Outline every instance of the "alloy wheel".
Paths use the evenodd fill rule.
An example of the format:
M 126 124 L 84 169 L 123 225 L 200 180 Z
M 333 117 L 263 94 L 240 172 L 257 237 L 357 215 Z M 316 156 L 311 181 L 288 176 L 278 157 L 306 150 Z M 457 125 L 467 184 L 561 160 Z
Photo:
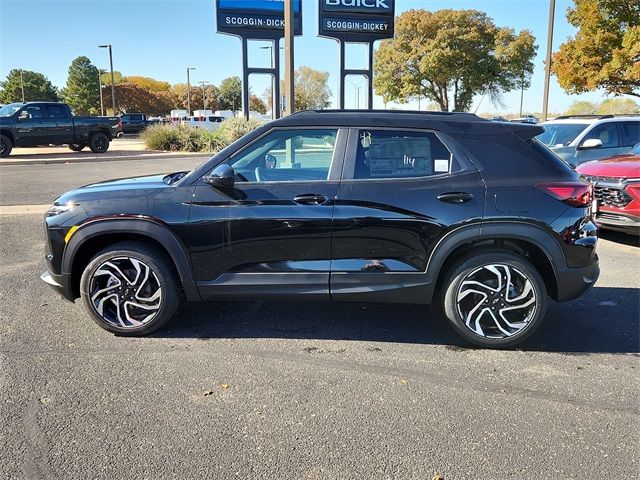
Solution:
M 106 260 L 94 271 L 89 284 L 89 296 L 91 304 L 100 317 L 110 324 L 119 328 L 133 328 L 141 326 L 152 320 L 159 311 L 162 301 L 162 290 L 158 278 L 149 265 L 135 258 L 122 256 Z
M 537 306 L 536 292 L 531 281 L 524 273 L 510 265 L 502 264 L 490 264 L 478 268 L 470 272 L 461 283 L 456 296 L 456 303 L 459 314 L 467 328 L 477 335 L 487 338 L 502 339 L 511 337 L 524 331 L 535 315 Z

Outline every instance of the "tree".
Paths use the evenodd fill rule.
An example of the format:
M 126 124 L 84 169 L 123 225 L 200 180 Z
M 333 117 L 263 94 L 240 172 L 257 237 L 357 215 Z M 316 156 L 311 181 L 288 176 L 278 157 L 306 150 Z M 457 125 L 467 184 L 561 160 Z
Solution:
M 171 98 L 161 92 L 160 94 L 153 93 L 134 84 L 128 83 L 122 83 L 115 86 L 116 101 L 121 112 L 139 112 L 154 115 L 163 115 L 169 113 L 173 106 Z M 111 104 L 111 85 L 103 87 L 104 104 Z
M 101 81 L 103 85 L 111 85 L 111 74 L 110 70 L 100 69 L 101 73 Z M 117 85 L 124 82 L 125 77 L 118 71 L 114 71 L 114 81 L 115 85 Z
M 98 68 L 94 66 L 86 56 L 80 56 L 73 60 L 69 68 L 67 81 L 65 87 L 61 89 L 60 93 L 63 99 L 77 115 L 94 115 L 99 114 L 100 108 L 99 73 Z
M 266 114 L 267 110 L 267 107 L 264 101 L 257 96 L 252 94 L 249 99 L 249 110 L 257 112 L 261 114 Z
M 636 0 L 574 0 L 575 7 L 567 9 L 567 20 L 578 30 L 575 36 L 561 45 L 559 51 L 554 54 L 551 67 L 561 86 L 569 93 L 580 93 L 601 89 L 613 94 L 625 94 L 640 97 L 640 3 Z
M 154 93 L 157 93 L 165 91 L 169 91 L 171 86 L 169 82 L 161 81 L 149 77 L 139 76 L 128 76 L 123 79 L 127 83 L 133 84 Z
M 4 104 L 9 103 L 22 101 L 22 82 L 24 85 L 24 93 L 25 101 L 59 101 L 57 90 L 43 74 L 34 71 L 22 70 L 22 81 L 21 80 L 21 69 L 12 69 L 9 73 L 4 81 L 0 82 L 0 103 Z
M 174 97 L 174 106 L 181 109 L 186 108 L 188 104 L 187 99 L 187 87 L 186 83 L 182 83 L 171 86 L 169 93 Z M 219 89 L 214 85 L 205 85 L 206 110 L 219 110 Z M 190 94 L 191 106 L 192 110 L 201 109 L 204 105 L 202 87 L 191 85 Z
M 640 105 L 632 99 L 624 98 L 610 98 L 605 100 L 598 106 L 597 113 L 601 115 L 616 114 L 640 114 Z
M 306 66 L 300 66 L 294 73 L 294 82 L 295 110 L 298 111 L 310 109 L 323 109 L 329 107 L 332 94 L 327 84 L 329 73 L 327 72 L 315 70 Z M 272 105 L 272 89 L 268 88 L 265 92 L 264 96 L 267 100 L 268 105 Z M 280 81 L 281 92 L 284 92 L 284 80 Z
M 375 72 L 374 85 L 377 93 L 383 96 L 384 101 L 394 101 L 405 103 L 410 99 L 420 95 L 436 102 L 441 110 L 465 111 L 470 108 L 474 94 L 487 93 L 493 103 L 500 103 L 500 94 L 528 83 L 535 51 L 534 38 L 530 33 L 520 32 L 517 36 L 513 30 L 498 28 L 485 13 L 475 10 L 456 10 L 446 9 L 433 12 L 417 9 L 404 12 L 396 20 L 396 37 L 383 42 L 375 56 Z
M 567 115 L 583 115 L 596 114 L 597 108 L 598 110 L 598 105 L 592 102 L 586 101 L 574 101 L 569 108 L 565 113 Z
M 242 107 L 242 84 L 241 80 L 238 76 L 234 76 L 223 79 L 219 88 L 219 108 L 222 110 L 230 110 L 235 112 Z

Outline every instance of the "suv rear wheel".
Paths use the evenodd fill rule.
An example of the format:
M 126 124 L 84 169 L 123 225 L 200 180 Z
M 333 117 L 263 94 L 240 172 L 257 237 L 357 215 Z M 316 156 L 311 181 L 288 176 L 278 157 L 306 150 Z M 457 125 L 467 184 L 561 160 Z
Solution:
M 108 331 L 127 336 L 147 335 L 165 325 L 174 314 L 180 302 L 180 293 L 176 279 L 168 259 L 161 251 L 145 244 L 136 242 L 123 242 L 108 247 L 96 254 L 86 267 L 82 275 L 80 286 L 82 301 L 96 323 Z
M 5 157 L 9 156 L 11 152 L 13 147 L 13 143 L 9 137 L 5 135 L 0 134 L 0 157 Z
M 507 348 L 521 342 L 533 334 L 543 320 L 547 304 L 547 295 L 544 283 L 538 271 L 524 258 L 509 252 L 494 251 L 485 253 L 468 255 L 459 260 L 449 271 L 445 278 L 442 299 L 444 312 L 454 329 L 467 341 L 477 346 L 491 348 Z

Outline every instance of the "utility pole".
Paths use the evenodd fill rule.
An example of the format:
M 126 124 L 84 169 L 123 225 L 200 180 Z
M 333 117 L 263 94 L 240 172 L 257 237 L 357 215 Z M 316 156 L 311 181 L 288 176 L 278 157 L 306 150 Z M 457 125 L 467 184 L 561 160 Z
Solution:
M 105 45 L 99 45 L 98 48 L 108 48 L 110 64 L 111 78 L 112 105 L 113 115 L 116 115 L 116 105 L 115 88 L 114 71 L 113 67 L 112 50 L 112 44 L 107 44 Z
M 104 110 L 103 95 L 102 88 L 101 75 L 105 72 L 101 69 L 98 69 L 99 88 L 100 94 L 100 106 L 101 110 L 100 111 L 100 115 L 103 116 L 104 114 Z
M 23 75 L 23 71 L 24 70 L 20 69 L 21 91 L 22 95 L 22 102 L 25 103 L 25 97 L 24 84 Z
M 553 34 L 554 24 L 555 4 L 555 0 L 550 0 L 549 18 L 548 29 L 547 46 L 545 70 L 545 77 L 543 99 L 542 121 L 546 121 L 548 114 L 548 106 L 549 88 L 551 67 Z
M 521 79 L 521 89 L 520 104 L 519 117 L 522 118 L 523 114 L 523 106 L 524 86 L 525 76 L 524 71 L 523 71 Z
M 195 67 L 188 67 L 186 68 L 187 78 L 187 105 L 188 115 L 191 116 L 191 107 L 190 88 L 190 72 L 191 70 L 195 70 Z
M 207 84 L 207 82 L 205 81 L 201 81 L 198 83 L 200 83 L 202 88 L 203 102 L 203 108 L 205 111 L 207 110 L 206 105 L 206 99 L 205 84 Z
M 284 0 L 284 7 L 285 37 L 284 39 L 285 49 L 285 96 L 286 102 L 284 111 L 284 115 L 290 115 L 295 111 L 294 82 L 294 6 L 292 0 Z

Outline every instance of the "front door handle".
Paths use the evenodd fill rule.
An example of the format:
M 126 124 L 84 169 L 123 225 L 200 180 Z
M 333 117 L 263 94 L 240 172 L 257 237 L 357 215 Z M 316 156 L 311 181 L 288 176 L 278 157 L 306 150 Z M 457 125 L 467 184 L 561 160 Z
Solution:
M 317 194 L 302 194 L 294 197 L 293 200 L 295 203 L 305 205 L 319 205 L 324 203 L 327 201 L 327 197 Z
M 438 200 L 449 203 L 464 203 L 469 201 L 473 199 L 473 197 L 470 193 L 464 192 L 446 192 L 448 193 L 443 193 L 437 196 Z

